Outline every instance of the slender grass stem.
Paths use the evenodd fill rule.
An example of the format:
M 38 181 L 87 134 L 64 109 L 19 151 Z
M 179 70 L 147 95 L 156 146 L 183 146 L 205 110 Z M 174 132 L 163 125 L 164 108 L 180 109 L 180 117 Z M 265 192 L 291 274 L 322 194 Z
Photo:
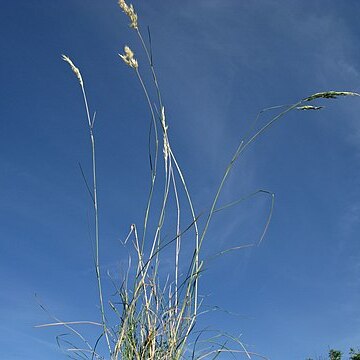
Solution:
M 100 310 L 102 319 L 103 329 L 107 344 L 110 354 L 112 353 L 108 334 L 108 330 L 106 324 L 106 319 L 104 307 L 102 286 L 101 279 L 100 267 L 99 254 L 99 211 L 98 207 L 97 186 L 96 158 L 95 138 L 93 131 L 93 122 L 91 121 L 88 103 L 86 94 L 84 86 L 81 81 L 81 86 L 83 98 L 85 106 L 88 123 L 91 142 L 92 164 L 93 186 L 93 201 L 95 221 L 95 261 L 96 273 L 98 288 L 100 306 Z
M 147 226 L 149 218 L 150 209 L 154 192 L 156 176 L 157 172 L 158 152 L 158 147 L 159 143 L 157 125 L 154 110 L 150 98 L 149 94 L 142 78 L 138 69 L 136 67 L 136 74 L 140 83 L 146 98 L 149 107 L 154 128 L 155 138 L 155 152 L 154 167 L 151 176 L 151 183 L 150 190 L 146 207 L 144 222 L 144 226 L 142 239 L 141 246 L 141 251 L 143 252 L 145 242 Z

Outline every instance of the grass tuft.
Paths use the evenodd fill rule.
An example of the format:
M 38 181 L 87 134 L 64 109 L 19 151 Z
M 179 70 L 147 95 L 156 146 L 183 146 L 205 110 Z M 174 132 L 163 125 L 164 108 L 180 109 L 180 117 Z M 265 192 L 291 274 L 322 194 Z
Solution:
M 202 214 L 197 213 L 182 169 L 172 148 L 167 119 L 153 60 L 150 33 L 148 46 L 144 41 L 134 7 L 121 0 L 118 4 L 130 20 L 130 25 L 136 33 L 146 57 L 147 63 L 152 75 L 152 85 L 156 89 L 154 99 L 140 72 L 138 62 L 129 46 L 124 46 L 124 54 L 119 54 L 120 58 L 135 71 L 136 79 L 139 83 L 151 117 L 151 126 L 153 138 L 149 151 L 150 163 L 150 183 L 144 218 L 139 231 L 138 225 L 131 224 L 129 233 L 124 243 L 132 243 L 135 254 L 134 266 L 130 260 L 128 271 L 120 287 L 115 284 L 117 301 L 104 301 L 100 268 L 100 255 L 99 216 L 97 190 L 96 151 L 94 129 L 95 115 L 91 117 L 83 80 L 80 71 L 69 57 L 62 55 L 63 60 L 68 63 L 79 82 L 83 96 L 91 145 L 92 165 L 92 179 L 88 182 L 82 173 L 93 204 L 93 214 L 95 237 L 95 250 L 94 259 L 98 291 L 100 314 L 101 321 L 79 321 L 65 322 L 53 317 L 56 322 L 40 325 L 41 327 L 64 326 L 79 340 L 82 345 L 78 345 L 60 335 L 58 341 L 74 359 L 146 360 L 215 359 L 223 354 L 242 355 L 249 359 L 254 357 L 267 358 L 259 354 L 248 351 L 239 338 L 219 332 L 214 336 L 206 337 L 207 330 L 196 330 L 197 319 L 208 312 L 202 310 L 202 301 L 199 295 L 199 282 L 206 260 L 201 259 L 201 249 L 214 215 L 253 196 L 266 195 L 270 200 L 270 208 L 264 229 L 259 240 L 254 243 L 241 245 L 220 251 L 216 256 L 260 244 L 265 235 L 271 220 L 275 198 L 273 193 L 262 189 L 222 206 L 218 206 L 220 195 L 235 163 L 247 148 L 266 131 L 286 115 L 293 110 L 319 110 L 324 107 L 306 104 L 317 99 L 332 99 L 345 96 L 360 96 L 356 93 L 345 91 L 332 91 L 316 93 L 292 104 L 277 106 L 261 110 L 239 143 L 225 170 L 208 210 Z M 87 324 L 103 329 L 93 346 L 74 326 Z M 192 253 L 190 257 L 182 257 L 182 239 L 185 234 L 192 236 Z M 165 252 L 172 251 L 173 261 L 172 270 L 165 275 L 161 260 Z M 269 111 L 280 111 L 262 126 L 258 127 L 258 122 L 261 115 Z M 159 211 L 154 205 L 154 191 L 162 186 L 159 199 L 161 205 Z M 172 236 L 170 240 L 164 236 L 164 229 L 169 227 L 168 223 L 173 225 Z M 159 171 L 159 146 L 162 146 L 163 171 Z M 115 324 L 108 321 L 110 311 L 117 319 Z M 200 215 L 205 216 L 204 225 L 200 228 L 198 222 Z M 100 346 L 101 341 L 105 341 L 106 355 L 99 353 L 105 349 Z M 167 219 L 175 219 L 175 225 Z M 176 205 L 170 208 L 169 203 Z M 158 181 L 159 174 L 163 177 Z

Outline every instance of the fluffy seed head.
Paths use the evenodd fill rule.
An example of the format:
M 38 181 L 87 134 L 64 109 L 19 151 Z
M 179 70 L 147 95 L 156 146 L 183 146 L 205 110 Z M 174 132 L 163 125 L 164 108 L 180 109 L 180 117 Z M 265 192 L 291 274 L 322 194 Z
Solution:
M 118 2 L 120 7 L 123 11 L 129 18 L 131 22 L 130 23 L 130 27 L 131 27 L 137 30 L 138 28 L 138 19 L 137 14 L 136 14 L 132 4 L 128 5 L 126 4 L 125 0 L 119 0 Z
M 124 49 L 124 54 L 119 54 L 119 55 L 126 64 L 131 67 L 135 69 L 139 68 L 138 67 L 138 63 L 136 59 L 134 58 L 134 54 L 132 50 L 127 46 L 125 46 Z
M 71 69 L 78 79 L 80 83 L 81 86 L 83 86 L 83 82 L 81 74 L 79 70 L 74 64 L 70 58 L 65 55 L 62 55 L 62 59 L 70 65 Z

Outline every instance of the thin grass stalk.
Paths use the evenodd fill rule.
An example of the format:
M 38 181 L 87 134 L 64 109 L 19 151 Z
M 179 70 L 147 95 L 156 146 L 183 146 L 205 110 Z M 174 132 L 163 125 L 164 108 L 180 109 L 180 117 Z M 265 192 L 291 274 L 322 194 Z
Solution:
M 206 234 L 213 215 L 216 211 L 216 206 L 217 202 L 226 180 L 234 164 L 239 157 L 246 148 L 258 137 L 270 127 L 278 120 L 289 112 L 299 107 L 303 102 L 313 100 L 307 100 L 311 98 L 307 98 L 301 100 L 294 104 L 289 106 L 288 108 L 276 116 L 267 123 L 262 127 L 253 135 L 246 141 L 244 139 L 240 141 L 239 145 L 226 169 L 216 193 L 212 203 L 206 223 L 203 231 L 200 237 L 199 245 L 196 250 L 199 253 L 201 246 Z M 269 219 L 268 219 L 263 233 L 262 233 L 260 241 L 261 242 L 269 225 Z M 195 266 L 191 272 L 190 276 L 196 275 L 198 273 L 194 270 L 199 268 Z M 188 294 L 190 293 L 191 281 L 188 284 Z M 253 126 L 255 125 L 257 121 L 259 116 L 263 110 L 258 115 Z M 271 109 L 278 108 L 273 106 L 272 108 L 264 109 L 264 111 Z M 271 211 L 272 215 L 273 204 L 272 200 Z M 198 255 L 199 254 L 195 255 L 195 259 L 198 259 Z M 195 322 L 195 316 L 192 321 Z
M 199 233 L 197 228 L 196 217 L 192 202 L 191 197 L 186 185 L 185 180 L 182 174 L 182 172 L 176 160 L 174 155 L 171 151 L 169 142 L 166 134 L 165 133 L 168 143 L 169 149 L 172 156 L 176 165 L 177 170 L 179 174 L 188 200 L 194 223 L 195 231 L 196 245 L 195 245 L 198 250 L 199 243 L 198 239 Z M 157 94 L 160 108 L 163 108 L 161 93 L 159 86 L 155 69 L 153 63 L 152 57 L 146 45 L 142 36 L 141 32 L 137 26 L 136 30 L 146 54 L 148 60 Z M 196 316 L 197 308 L 198 286 L 197 279 L 195 285 L 195 296 L 194 313 Z M 196 251 L 196 268 L 198 271 L 199 260 L 198 255 L 200 251 Z M 179 251 L 179 243 L 177 239 L 177 248 Z M 166 133 L 166 127 L 162 130 Z M 178 290 L 175 290 L 176 294 Z M 176 298 L 177 299 L 177 294 Z
M 154 268 L 152 276 L 153 280 L 157 278 L 159 267 L 159 259 L 160 253 L 159 249 L 161 248 L 161 236 L 160 231 L 162 227 L 165 220 L 165 211 L 167 204 L 168 200 L 168 196 L 170 189 L 170 176 L 172 167 L 171 163 L 171 159 L 167 157 L 165 151 L 168 141 L 166 137 L 166 127 L 164 124 L 164 162 L 165 172 L 164 193 L 163 204 L 162 208 L 160 212 L 160 216 L 157 230 L 160 230 L 155 235 L 154 239 L 153 244 L 157 243 L 154 261 Z M 153 249 L 152 249 L 149 256 L 149 266 L 152 260 L 150 260 L 154 255 Z M 164 114 L 163 110 L 161 114 Z
M 236 354 L 236 353 L 241 354 L 248 354 L 251 356 L 255 356 L 265 360 L 269 360 L 270 359 L 258 353 L 254 352 L 250 352 L 242 350 L 232 349 L 217 349 L 215 350 L 209 351 L 209 352 L 203 355 L 198 357 L 196 360 L 201 360 L 213 354 L 223 353 L 227 353 Z
M 165 217 L 165 212 L 171 183 L 170 181 L 170 177 L 167 177 L 166 180 L 163 198 L 163 201 L 162 206 L 160 212 L 159 220 L 152 244 L 151 250 L 148 258 L 152 258 L 154 254 L 156 248 L 156 244 L 158 243 L 158 247 L 159 249 L 159 244 L 158 242 L 160 238 L 160 232 L 163 226 Z M 148 269 L 151 264 L 151 262 L 147 262 L 149 263 L 145 266 L 145 273 L 147 273 Z M 156 256 L 158 256 L 159 252 L 158 251 Z
M 142 239 L 141 250 L 143 252 L 145 241 L 147 227 L 152 199 L 154 191 L 157 171 L 158 153 L 158 144 L 159 144 L 157 127 L 156 120 L 152 104 L 146 87 L 139 72 L 138 67 L 135 70 L 140 83 L 146 98 L 149 107 L 154 128 L 155 138 L 155 152 L 154 167 L 151 176 L 151 185 L 147 203 L 144 221 L 144 226 Z
M 193 220 L 195 225 L 196 241 L 196 256 L 195 260 L 196 268 L 197 273 L 199 269 L 199 260 L 198 255 L 199 253 L 198 248 L 199 244 L 198 231 L 196 221 L 195 211 L 194 211 L 190 195 L 187 189 L 185 181 L 180 168 L 176 162 L 176 166 L 182 181 L 187 197 L 191 209 Z M 153 64 L 152 58 L 143 39 L 142 35 L 137 26 L 136 30 L 146 54 L 148 59 L 157 93 L 159 104 L 161 109 L 163 109 L 162 103 L 161 94 L 159 87 L 155 70 Z M 194 313 L 196 317 L 196 315 L 198 304 L 197 305 L 198 289 L 198 282 L 196 276 L 195 283 L 195 288 Z M 147 224 L 148 217 L 152 195 L 153 193 L 153 187 L 152 187 L 149 198 L 148 205 L 145 218 L 145 224 Z M 143 82 L 140 77 L 140 81 L 145 92 L 149 106 L 153 115 L 154 114 L 152 108 L 146 88 Z M 164 137 L 166 137 L 167 144 L 170 148 L 166 133 L 166 123 L 163 124 Z M 153 244 L 155 244 L 160 229 L 158 227 Z M 179 247 L 179 240 L 177 240 L 176 252 L 178 255 Z M 152 256 L 154 247 L 153 247 L 150 254 L 150 259 Z M 179 276 L 176 270 L 176 278 Z M 146 230 L 146 227 L 144 227 L 144 235 Z M 139 74 L 137 68 L 136 69 L 137 73 L 139 77 Z M 161 219 L 163 214 L 161 214 L 159 219 Z M 144 242 L 145 236 L 143 236 L 143 244 Z M 184 302 L 188 305 L 188 300 Z M 178 290 L 175 290 L 177 295 Z M 176 299 L 176 304 L 178 301 Z M 176 160 L 173 154 L 174 159 Z
M 151 71 L 158 99 L 160 109 L 163 109 L 163 105 L 162 101 L 161 92 L 159 86 L 155 69 L 153 64 L 151 44 L 150 45 L 150 53 L 142 36 L 141 32 L 137 26 L 136 31 L 138 36 L 141 42 L 143 48 L 146 54 Z M 177 288 L 178 280 L 178 269 L 179 265 L 178 260 L 179 260 L 180 242 L 179 236 L 176 241 L 175 270 L 175 304 L 179 303 L 178 302 L 178 292 Z M 180 233 L 180 209 L 178 196 L 177 192 L 175 179 L 172 174 L 173 180 L 173 186 L 176 200 L 177 212 L 177 235 L 181 234 Z M 164 122 L 163 129 L 166 141 L 169 146 L 169 141 L 166 132 L 166 125 Z M 150 37 L 150 31 L 149 33 L 149 39 Z
M 110 354 L 111 356 L 111 348 L 109 339 L 108 334 L 108 330 L 106 324 L 106 320 L 103 299 L 101 279 L 100 269 L 99 262 L 99 216 L 97 194 L 97 186 L 96 182 L 97 178 L 96 173 L 96 161 L 95 140 L 93 132 L 94 120 L 91 120 L 89 108 L 86 94 L 83 80 L 80 71 L 67 56 L 63 55 L 62 57 L 70 66 L 74 74 L 75 74 L 79 81 L 85 106 L 87 120 L 88 122 L 90 136 L 91 142 L 92 164 L 93 186 L 93 195 L 92 197 L 94 209 L 95 223 L 95 261 L 96 273 L 100 306 L 101 317 L 102 319 L 103 329 Z
M 190 209 L 193 223 L 194 227 L 195 237 L 195 250 L 196 254 L 195 259 L 195 268 L 197 272 L 199 269 L 199 231 L 197 222 L 197 218 L 191 197 L 182 171 L 170 146 L 169 147 L 169 151 L 170 155 L 173 160 L 181 181 L 185 192 L 186 196 Z M 197 302 L 198 296 L 198 283 L 196 280 L 195 285 L 195 294 L 194 313 L 195 317 L 196 316 L 198 305 L 197 307 L 198 300 Z
M 197 250 L 199 245 L 198 238 L 199 235 L 197 227 L 196 217 L 195 213 L 190 194 L 187 187 L 185 180 L 182 174 L 182 172 L 170 147 L 170 143 L 168 142 L 170 152 L 175 163 L 176 167 L 181 179 L 189 204 L 192 215 L 192 219 L 194 222 L 196 245 Z M 157 93 L 159 104 L 161 109 L 163 107 L 160 88 L 157 79 L 155 68 L 153 64 L 152 57 L 149 52 L 143 38 L 139 28 L 136 28 L 136 31 L 139 37 L 148 59 Z M 195 298 L 194 313 L 196 316 L 197 308 L 198 287 L 198 283 L 196 280 L 195 287 Z M 198 255 L 199 251 L 197 251 L 196 262 L 196 267 L 198 270 L 199 260 Z M 164 128 L 163 131 L 167 131 Z
M 228 176 L 234 164 L 239 157 L 248 146 L 258 137 L 264 132 L 272 125 L 278 120 L 292 110 L 299 106 L 304 100 L 300 100 L 300 101 L 292 105 L 284 111 L 279 114 L 272 119 L 262 127 L 253 135 L 247 140 L 241 140 L 232 158 L 225 171 L 217 190 L 212 203 L 204 228 L 200 238 L 199 249 L 200 251 L 201 246 L 206 234 L 217 204 L 218 199 Z
M 176 238 L 175 259 L 175 302 L 174 306 L 175 314 L 177 314 L 178 310 L 178 288 L 179 266 L 179 261 L 181 242 L 180 221 L 180 211 L 181 213 L 179 197 L 178 195 L 176 183 L 172 167 L 171 169 L 171 173 L 170 175 L 172 179 L 175 198 L 176 204 L 177 213 L 176 234 Z
M 45 306 L 40 303 L 39 304 L 39 305 L 50 317 L 56 321 L 56 323 L 40 325 L 36 327 L 44 327 L 55 326 L 58 324 L 65 327 L 66 328 L 72 333 L 81 339 L 82 342 L 91 350 L 93 350 L 92 346 L 90 344 L 86 339 L 80 332 L 73 328 L 69 322 L 66 322 L 62 321 L 58 318 L 50 314 L 48 310 L 45 307 Z
M 169 176 L 165 185 L 163 204 L 160 213 L 159 223 L 157 227 L 152 247 L 150 252 L 149 259 L 153 257 L 155 249 L 155 244 L 159 249 L 160 245 L 160 232 L 163 225 L 165 213 L 166 206 L 169 192 L 170 184 L 170 178 Z M 153 279 L 156 279 L 157 275 L 159 261 L 158 257 L 160 252 L 157 252 L 155 258 L 155 265 L 154 272 L 152 276 Z M 145 306 L 149 312 L 151 309 L 152 293 L 150 293 L 149 299 L 145 302 Z M 150 265 L 152 261 L 150 260 L 143 271 L 142 279 L 139 281 L 143 280 L 147 274 Z M 149 323 L 149 329 L 151 326 Z
M 230 162 L 227 167 L 219 185 L 212 203 L 203 231 L 200 237 L 199 243 L 195 250 L 193 268 L 190 273 L 190 279 L 193 278 L 195 279 L 195 290 L 196 292 L 194 297 L 197 301 L 197 290 L 198 274 L 200 269 L 198 261 L 199 261 L 199 253 L 210 223 L 213 215 L 216 209 L 217 202 L 224 185 L 229 174 L 234 164 L 244 150 L 249 145 L 259 136 L 271 126 L 275 122 L 286 114 L 300 105 L 304 100 L 302 100 L 292 105 L 287 109 L 276 116 L 266 124 L 245 142 L 245 139 L 241 140 Z M 185 300 L 191 296 L 191 287 L 193 286 L 193 282 L 189 281 L 187 286 L 187 290 Z M 193 325 L 197 316 L 193 316 L 191 323 Z M 268 226 L 268 221 L 265 228 L 265 232 Z M 193 328 L 189 325 L 189 329 Z M 261 240 L 264 235 L 262 234 Z M 185 310 L 185 307 L 182 309 Z M 188 333 L 186 337 L 188 337 Z
M 96 273 L 98 288 L 100 307 L 101 315 L 103 326 L 104 333 L 109 351 L 111 356 L 112 352 L 108 335 L 108 330 L 106 324 L 106 320 L 104 307 L 102 286 L 101 279 L 100 269 L 99 254 L 99 212 L 98 208 L 97 185 L 96 160 L 96 156 L 95 139 L 93 131 L 93 122 L 91 121 L 88 103 L 83 83 L 80 83 L 81 87 L 84 101 L 89 128 L 91 142 L 92 162 L 93 186 L 93 201 L 95 220 L 95 259 Z
M 140 30 L 139 27 L 136 30 L 138 36 L 141 42 L 143 48 L 146 54 L 151 71 L 153 79 L 157 94 L 160 110 L 163 106 L 160 88 L 158 82 L 156 73 L 155 68 L 153 62 L 152 55 L 151 43 L 150 46 L 150 53 L 146 45 Z
M 134 234 L 135 238 L 135 248 L 137 249 L 138 259 L 137 273 L 143 272 L 143 262 L 142 257 L 143 255 L 139 247 L 139 242 L 137 233 L 135 225 L 134 226 L 135 230 Z M 148 305 L 150 301 L 148 299 L 147 289 L 146 286 L 145 281 L 142 282 L 143 288 L 143 292 L 145 300 L 145 306 L 148 307 L 150 306 Z M 147 312 L 147 319 L 148 327 L 152 326 L 151 325 L 151 320 L 149 315 Z M 143 279 L 145 278 L 145 274 L 143 274 Z M 143 335 L 143 332 L 141 332 L 141 335 Z
M 156 140 L 156 152 L 154 166 L 154 172 L 152 177 L 152 181 L 150 193 L 147 205 L 144 223 L 144 230 L 142 244 L 142 248 L 143 250 L 145 239 L 146 229 L 149 216 L 150 209 L 155 185 L 155 180 L 157 163 L 158 151 L 158 140 L 157 129 L 154 111 L 151 102 L 146 86 L 141 77 L 140 73 L 136 67 L 136 73 L 141 85 L 148 103 L 151 114 L 153 121 L 155 132 Z M 164 219 L 165 211 L 169 190 L 169 179 L 166 179 L 166 182 L 162 207 L 160 211 L 159 223 L 153 240 L 152 246 L 149 257 L 150 259 L 154 253 L 156 244 Z M 149 267 L 151 263 L 148 263 L 145 268 L 144 274 L 146 275 Z

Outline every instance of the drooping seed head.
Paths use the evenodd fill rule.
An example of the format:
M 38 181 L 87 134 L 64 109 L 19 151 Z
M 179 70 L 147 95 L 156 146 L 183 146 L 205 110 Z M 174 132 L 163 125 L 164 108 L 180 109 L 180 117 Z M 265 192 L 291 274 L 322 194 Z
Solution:
M 314 94 L 302 100 L 305 101 L 311 101 L 315 99 L 321 98 L 330 99 L 335 99 L 340 96 L 360 96 L 360 94 L 354 92 L 344 91 L 329 91 L 325 92 L 322 92 Z

